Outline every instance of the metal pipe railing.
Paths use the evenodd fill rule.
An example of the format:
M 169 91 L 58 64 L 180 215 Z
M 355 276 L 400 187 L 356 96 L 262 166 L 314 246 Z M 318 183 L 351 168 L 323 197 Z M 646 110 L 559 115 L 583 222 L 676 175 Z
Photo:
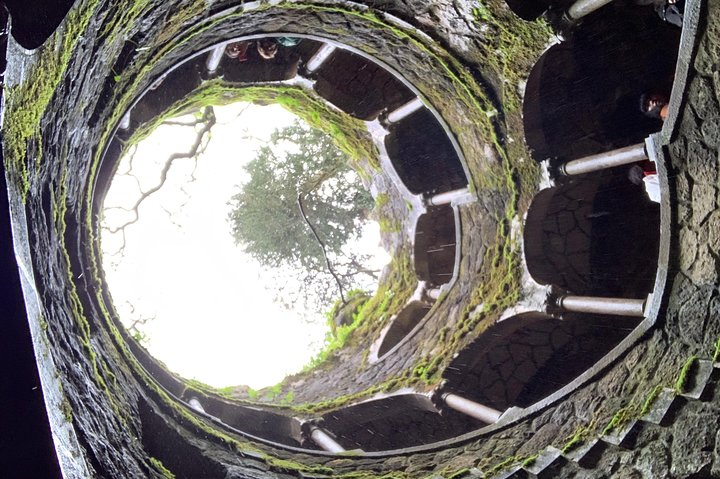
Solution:
M 204 413 L 205 413 L 205 411 L 198 398 L 193 397 L 188 400 L 188 405 L 193 409 L 199 412 Z
M 307 72 L 313 72 L 319 68 L 329 57 L 335 50 L 336 48 L 335 46 L 328 44 L 324 44 L 308 61 L 306 65 Z
M 428 205 L 434 206 L 438 206 L 452 203 L 455 200 L 463 197 L 469 194 L 469 191 L 467 187 L 462 188 L 438 194 L 433 196 L 428 199 Z
M 440 296 L 442 292 L 442 288 L 433 288 L 435 289 L 430 289 L 426 291 L 426 294 L 430 299 L 437 300 Z
M 125 130 L 129 129 L 131 120 L 131 112 L 129 109 L 123 116 L 119 124 L 119 129 L 124 130 Z

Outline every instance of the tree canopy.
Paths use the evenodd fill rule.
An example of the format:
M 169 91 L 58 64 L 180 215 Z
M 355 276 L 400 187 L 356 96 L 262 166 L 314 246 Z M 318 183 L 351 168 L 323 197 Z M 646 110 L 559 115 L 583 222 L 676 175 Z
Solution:
M 261 148 L 256 157 L 244 167 L 250 178 L 230 201 L 231 211 L 229 217 L 235 242 L 263 265 L 273 269 L 278 277 L 278 285 L 288 303 L 301 300 L 316 306 L 325 305 L 338 296 L 338 289 L 326 263 L 323 249 L 303 217 L 298 202 L 298 196 L 302 198 L 305 215 L 325 247 L 325 252 L 343 289 L 349 290 L 357 286 L 361 276 L 375 276 L 376 272 L 368 270 L 362 266 L 365 258 L 343 247 L 359 236 L 373 206 L 372 197 L 362 184 L 358 176 L 350 167 L 345 156 L 327 135 L 296 120 L 291 126 L 273 132 L 269 145 Z

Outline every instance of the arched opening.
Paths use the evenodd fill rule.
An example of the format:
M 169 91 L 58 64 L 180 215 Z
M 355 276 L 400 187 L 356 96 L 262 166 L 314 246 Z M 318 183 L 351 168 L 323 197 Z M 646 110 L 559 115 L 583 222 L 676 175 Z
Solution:
M 483 426 L 481 422 L 451 411 L 441 415 L 427 396 L 416 394 L 403 394 L 365 402 L 322 416 L 322 427 L 333 433 L 339 442 L 348 449 L 361 449 L 366 452 L 386 450 L 392 448 L 405 448 L 427 443 L 440 441 Z
M 458 248 L 456 232 L 456 221 L 454 209 L 448 205 L 429 208 L 427 212 L 419 217 L 415 230 L 414 254 L 415 268 L 419 280 L 427 282 L 429 288 L 439 286 L 447 283 L 452 279 L 455 265 L 456 252 Z
M 413 301 L 406 306 L 392 321 L 389 327 L 385 333 L 378 349 L 377 356 L 382 357 L 386 354 L 402 341 L 407 335 L 415 329 L 415 328 L 431 309 L 429 305 L 419 301 Z
M 659 240 L 659 205 L 649 200 L 643 189 L 627 180 L 625 168 L 603 174 L 588 175 L 560 186 L 541 191 L 535 198 L 528 213 L 524 233 L 525 256 L 529 272 L 536 281 L 542 284 L 555 285 L 574 294 L 634 298 L 643 298 L 652 291 L 656 275 Z
M 9 10 L 12 24 L 11 33 L 14 39 L 24 48 L 31 50 L 38 48 L 54 33 L 74 3 L 72 0 L 59 0 L 51 2 L 40 0 L 21 1 L 17 0 L 6 0 L 0 8 Z
M 530 312 L 514 316 L 494 325 L 488 333 L 466 347 L 448 367 L 442 376 L 446 379 L 445 389 L 488 407 L 503 411 L 511 407 L 528 407 L 569 383 L 586 370 L 611 349 L 637 325 L 638 319 L 582 315 L 570 316 L 559 319 L 540 312 Z
M 544 0 L 506 0 L 507 5 L 516 15 L 524 20 L 530 21 L 535 20 L 541 16 L 548 8 L 551 2 Z
M 362 120 L 369 121 L 376 119 L 381 112 L 393 110 L 415 97 L 414 93 L 406 87 L 391 74 L 381 67 L 360 56 L 341 49 L 335 49 L 331 55 L 309 78 L 315 80 L 314 89 L 321 96 L 339 108 L 353 116 Z
M 573 159 L 622 147 L 640 142 L 663 125 L 659 120 L 645 116 L 639 109 L 641 95 L 655 93 L 669 96 L 676 64 L 680 30 L 675 26 L 662 22 L 651 8 L 611 6 L 599 11 L 573 32 L 572 38 L 552 47 L 541 57 L 533 68 L 528 79 L 523 105 L 525 135 L 534 159 L 540 161 L 551 158 Z
M 412 194 L 429 194 L 442 193 L 468 186 L 464 170 L 453 145 L 443 128 L 428 109 L 422 108 L 389 127 L 390 132 L 384 141 L 392 164 L 400 178 Z

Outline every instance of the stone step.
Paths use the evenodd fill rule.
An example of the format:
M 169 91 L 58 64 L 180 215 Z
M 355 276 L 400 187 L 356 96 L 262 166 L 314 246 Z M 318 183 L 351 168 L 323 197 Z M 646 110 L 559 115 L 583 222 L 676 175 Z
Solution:
M 687 383 L 688 389 L 680 394 L 674 388 L 663 388 L 659 393 L 647 413 L 640 417 L 629 420 L 620 427 L 600 436 L 585 441 L 566 453 L 555 447 L 549 446 L 542 450 L 531 464 L 524 465 L 518 464 L 493 476 L 488 476 L 487 479 L 548 479 L 553 477 L 558 473 L 558 468 L 562 469 L 570 463 L 577 463 L 581 468 L 586 461 L 595 462 L 608 447 L 631 448 L 628 442 L 634 432 L 645 423 L 660 425 L 674 403 L 681 397 L 687 400 L 699 400 L 712 376 L 716 371 L 720 371 L 720 363 L 705 359 L 698 359 L 693 366 L 692 371 Z M 485 478 L 479 470 L 474 470 L 478 473 L 462 476 L 469 478 Z
M 560 467 L 568 462 L 566 460 L 562 455 L 562 451 L 552 446 L 548 446 L 547 448 L 539 453 L 537 458 L 533 462 L 533 463 L 522 467 L 532 479 L 543 479 L 552 477 L 555 468 Z
M 518 466 L 514 466 L 509 469 L 505 471 L 503 471 L 497 475 L 492 477 L 494 479 L 527 479 L 526 473 Z
M 642 421 L 654 424 L 659 425 L 669 410 L 676 397 L 676 393 L 674 389 L 668 388 L 663 388 L 655 400 L 647 413 L 639 418 Z
M 565 452 L 561 452 L 562 456 L 568 460 L 580 464 L 589 455 L 596 453 L 601 446 L 601 442 L 599 438 L 595 437 L 596 438 L 591 438 L 583 442 L 569 451 Z
M 638 422 L 638 419 L 631 419 L 622 425 L 613 429 L 600 437 L 605 442 L 615 446 L 626 448 L 626 440 L 629 436 L 631 432 L 635 430 L 635 427 Z
M 701 396 L 713 372 L 714 368 L 712 361 L 700 359 L 693 365 L 693 370 L 694 374 L 688 379 L 688 383 L 689 389 L 680 394 L 682 396 L 691 399 L 699 399 Z

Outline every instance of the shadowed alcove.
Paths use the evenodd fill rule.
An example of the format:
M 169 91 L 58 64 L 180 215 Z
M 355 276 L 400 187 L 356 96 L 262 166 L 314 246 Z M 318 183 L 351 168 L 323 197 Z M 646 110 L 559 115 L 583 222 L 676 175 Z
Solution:
M 528 79 L 523 106 L 525 136 L 534 158 L 539 161 L 551 158 L 573 159 L 637 143 L 661 127 L 661 121 L 647 117 L 640 112 L 640 98 L 642 94 L 657 93 L 669 95 L 676 63 L 679 38 L 679 29 L 661 21 L 651 8 L 611 4 L 595 13 L 574 30 L 570 38 L 549 48 L 534 66 Z
M 456 221 L 454 209 L 448 205 L 429 208 L 427 212 L 419 217 L 415 231 L 414 253 L 415 269 L 419 279 L 428 283 L 428 287 L 439 286 L 449 282 L 453 276 L 457 246 L 456 227 Z
M 467 186 L 467 181 L 462 165 L 452 144 L 442 127 L 434 118 L 429 110 L 422 108 L 390 126 L 390 132 L 384 141 L 393 166 L 410 192 L 416 194 L 442 193 Z

